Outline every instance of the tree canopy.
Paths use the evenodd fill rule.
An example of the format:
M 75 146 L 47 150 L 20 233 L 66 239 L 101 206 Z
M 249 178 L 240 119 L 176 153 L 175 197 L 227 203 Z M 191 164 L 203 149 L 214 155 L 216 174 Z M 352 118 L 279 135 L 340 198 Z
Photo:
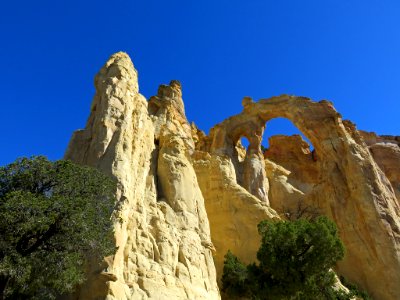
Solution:
M 344 257 L 344 247 L 338 236 L 336 225 L 325 217 L 319 217 L 312 221 L 301 219 L 293 221 L 262 221 L 258 226 L 258 231 L 261 236 L 261 245 L 257 253 L 258 264 L 254 263 L 246 266 L 233 254 L 229 250 L 225 258 L 222 280 L 223 291 L 233 298 L 237 296 L 257 299 L 350 299 L 348 295 L 333 288 L 335 281 L 334 273 L 331 269 L 337 261 Z
M 30 159 L 23 158 L 0 169 L 0 298 L 9 299 L 52 299 L 64 293 L 72 292 L 76 286 L 85 280 L 85 271 L 89 260 L 100 262 L 104 256 L 110 255 L 115 250 L 111 218 L 115 203 L 115 182 L 95 169 L 74 164 L 70 161 L 60 160 L 53 163 L 44 157 L 38 156 Z

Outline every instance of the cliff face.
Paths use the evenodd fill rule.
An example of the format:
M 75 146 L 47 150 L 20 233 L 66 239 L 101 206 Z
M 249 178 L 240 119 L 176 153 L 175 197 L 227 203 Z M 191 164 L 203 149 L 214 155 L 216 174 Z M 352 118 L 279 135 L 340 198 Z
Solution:
M 115 225 L 116 245 L 119 249 L 114 256 L 106 259 L 108 266 L 101 272 L 94 270 L 88 282 L 80 291 L 79 299 L 219 299 L 219 293 L 216 281 L 216 273 L 212 256 L 213 246 L 211 241 L 209 225 L 203 199 L 191 161 L 194 145 L 191 135 L 191 129 L 185 117 L 179 84 L 173 81 L 170 86 L 161 86 L 158 94 L 148 102 L 138 92 L 137 73 L 127 55 L 123 53 L 118 53 L 112 56 L 95 79 L 96 91 L 91 110 L 91 114 L 84 130 L 78 131 L 73 136 L 65 157 L 79 163 L 93 166 L 116 178 L 119 184 L 117 218 Z
M 259 243 L 256 225 L 263 219 L 277 219 L 302 205 L 313 208 L 335 220 L 347 249 L 346 258 L 337 266 L 337 272 L 366 289 L 377 299 L 396 299 L 400 297 L 400 150 L 398 137 L 382 137 L 357 131 L 350 122 L 343 121 L 329 101 L 314 102 L 304 97 L 282 96 L 253 102 L 248 96 L 243 99 L 243 112 L 218 124 L 207 135 L 186 120 L 180 83 L 176 81 L 160 86 L 157 95 L 147 100 L 139 94 L 136 70 L 126 53 L 118 53 L 112 56 L 96 77 L 96 91 L 86 128 L 74 133 L 65 157 L 78 163 L 93 166 L 114 177 L 118 182 L 118 205 L 116 211 L 115 236 L 118 249 L 114 256 L 106 258 L 106 266 L 100 270 L 92 270 L 88 282 L 81 288 L 77 297 L 83 299 L 220 299 L 217 283 L 222 273 L 223 257 L 229 249 L 245 262 L 254 262 Z M 298 136 L 277 136 L 270 139 L 270 147 L 265 153 L 261 153 L 261 142 L 264 130 L 268 130 L 268 121 L 277 117 L 284 117 L 292 121 L 314 145 L 314 151 Z M 246 151 L 239 142 L 241 137 L 246 137 L 251 143 Z
M 368 133 L 363 131 L 359 131 L 367 145 L 375 161 L 388 178 L 390 182 L 399 204 L 400 204 L 400 136 L 379 136 L 372 132 Z

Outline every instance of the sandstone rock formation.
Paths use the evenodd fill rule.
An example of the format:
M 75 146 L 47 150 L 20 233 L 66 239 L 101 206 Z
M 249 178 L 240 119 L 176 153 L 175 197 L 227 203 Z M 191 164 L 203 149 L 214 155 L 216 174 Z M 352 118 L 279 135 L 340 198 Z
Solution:
M 400 136 L 379 136 L 374 133 L 369 133 L 362 131 L 360 133 L 367 145 L 374 159 L 378 165 L 385 174 L 391 183 L 393 188 L 399 204 L 400 204 Z
M 117 251 L 113 257 L 107 258 L 107 265 L 102 273 L 95 269 L 87 284 L 82 287 L 78 299 L 219 299 L 219 292 L 216 282 L 216 274 L 212 256 L 213 247 L 203 197 L 198 185 L 196 175 L 192 167 L 190 155 L 194 147 L 190 126 L 185 117 L 179 82 L 172 82 L 170 86 L 161 86 L 157 95 L 148 102 L 138 91 L 137 74 L 129 57 L 123 53 L 118 53 L 112 56 L 96 77 L 96 94 L 94 98 L 89 119 L 85 129 L 75 133 L 71 141 L 65 157 L 79 163 L 96 167 L 117 179 L 119 185 L 118 196 L 119 201 L 116 213 L 115 232 Z
M 238 183 L 234 165 L 230 159 L 226 157 L 199 151 L 194 155 L 194 166 L 202 193 L 205 199 L 207 213 L 211 228 L 212 241 L 216 249 L 214 259 L 219 279 L 222 274 L 224 256 L 229 249 L 244 262 L 249 263 L 256 261 L 256 253 L 260 244 L 259 236 L 257 230 L 257 224 L 264 219 L 279 219 L 278 214 L 265 203 L 250 193 Z
M 375 299 L 400 299 L 400 152 L 398 137 L 382 137 L 357 131 L 352 123 L 342 119 L 329 101 L 314 102 L 307 98 L 284 95 L 254 102 L 248 96 L 243 99 L 243 112 L 216 125 L 207 135 L 186 119 L 180 82 L 176 81 L 160 86 L 157 95 L 147 100 L 139 93 L 136 70 L 126 53 L 117 53 L 112 56 L 96 77 L 96 91 L 86 128 L 74 133 L 65 157 L 81 164 L 93 166 L 114 177 L 118 182 L 118 204 L 116 209 L 115 236 L 118 249 L 114 256 L 106 258 L 104 267 L 92 270 L 89 280 L 80 290 L 76 298 L 85 299 L 220 299 L 217 283 L 222 273 L 223 257 L 229 249 L 245 262 L 254 262 L 259 243 L 256 225 L 263 219 L 279 219 L 299 208 L 299 204 L 313 208 L 335 220 L 347 249 L 345 259 L 337 266 L 337 272 L 369 291 Z M 268 129 L 268 120 L 281 116 L 292 121 L 314 145 L 314 151 L 298 136 L 275 136 L 270 139 L 270 148 L 263 154 L 261 150 L 261 142 L 264 131 Z M 240 137 L 246 137 L 250 144 L 246 150 L 240 143 Z

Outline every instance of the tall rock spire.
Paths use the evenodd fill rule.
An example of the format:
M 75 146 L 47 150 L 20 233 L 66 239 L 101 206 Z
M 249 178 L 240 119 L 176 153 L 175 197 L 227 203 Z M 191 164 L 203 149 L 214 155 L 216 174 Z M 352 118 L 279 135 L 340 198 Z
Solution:
M 137 73 L 127 54 L 121 52 L 113 54 L 95 78 L 96 93 L 85 129 L 74 133 L 67 151 L 65 157 L 81 164 L 93 166 L 114 177 L 118 182 L 116 218 L 114 225 L 117 250 L 114 256 L 106 258 L 106 268 L 93 269 L 87 282 L 81 287 L 78 299 L 189 299 L 220 299 L 212 255 L 213 247 L 203 198 L 197 183 L 196 175 L 189 161 L 189 155 L 194 146 L 189 130 L 185 130 L 187 122 L 184 112 L 180 83 L 173 80 L 169 86 L 161 86 L 156 101 L 151 101 L 149 114 L 147 100 L 138 92 Z

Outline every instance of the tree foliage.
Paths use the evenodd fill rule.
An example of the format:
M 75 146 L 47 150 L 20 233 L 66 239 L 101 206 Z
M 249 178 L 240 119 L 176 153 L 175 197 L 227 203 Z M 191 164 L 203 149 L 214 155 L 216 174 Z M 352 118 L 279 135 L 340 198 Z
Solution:
M 340 276 L 340 280 L 342 284 L 348 288 L 350 292 L 350 295 L 355 298 L 354 299 L 373 300 L 371 296 L 364 290 L 360 289 L 359 287 L 352 283 L 342 276 Z
M 115 183 L 110 179 L 96 170 L 86 167 L 76 165 L 69 161 L 50 162 L 45 157 L 21 158 L 10 165 L 0 168 L 0 294 L 0 298 L 9 299 L 53 299 L 59 295 L 73 291 L 76 286 L 84 281 L 89 260 L 100 262 L 104 256 L 110 255 L 115 250 L 114 246 L 111 216 L 115 203 Z
M 301 219 L 293 221 L 262 221 L 258 226 L 258 231 L 261 236 L 261 245 L 257 253 L 258 264 L 254 263 L 246 266 L 235 256 L 229 251 L 225 257 L 224 267 L 222 279 L 223 291 L 231 297 L 245 297 L 255 299 L 349 299 L 348 295 L 334 289 L 335 277 L 331 269 L 337 261 L 344 257 L 344 247 L 338 236 L 336 225 L 325 217 L 318 217 L 312 221 Z

